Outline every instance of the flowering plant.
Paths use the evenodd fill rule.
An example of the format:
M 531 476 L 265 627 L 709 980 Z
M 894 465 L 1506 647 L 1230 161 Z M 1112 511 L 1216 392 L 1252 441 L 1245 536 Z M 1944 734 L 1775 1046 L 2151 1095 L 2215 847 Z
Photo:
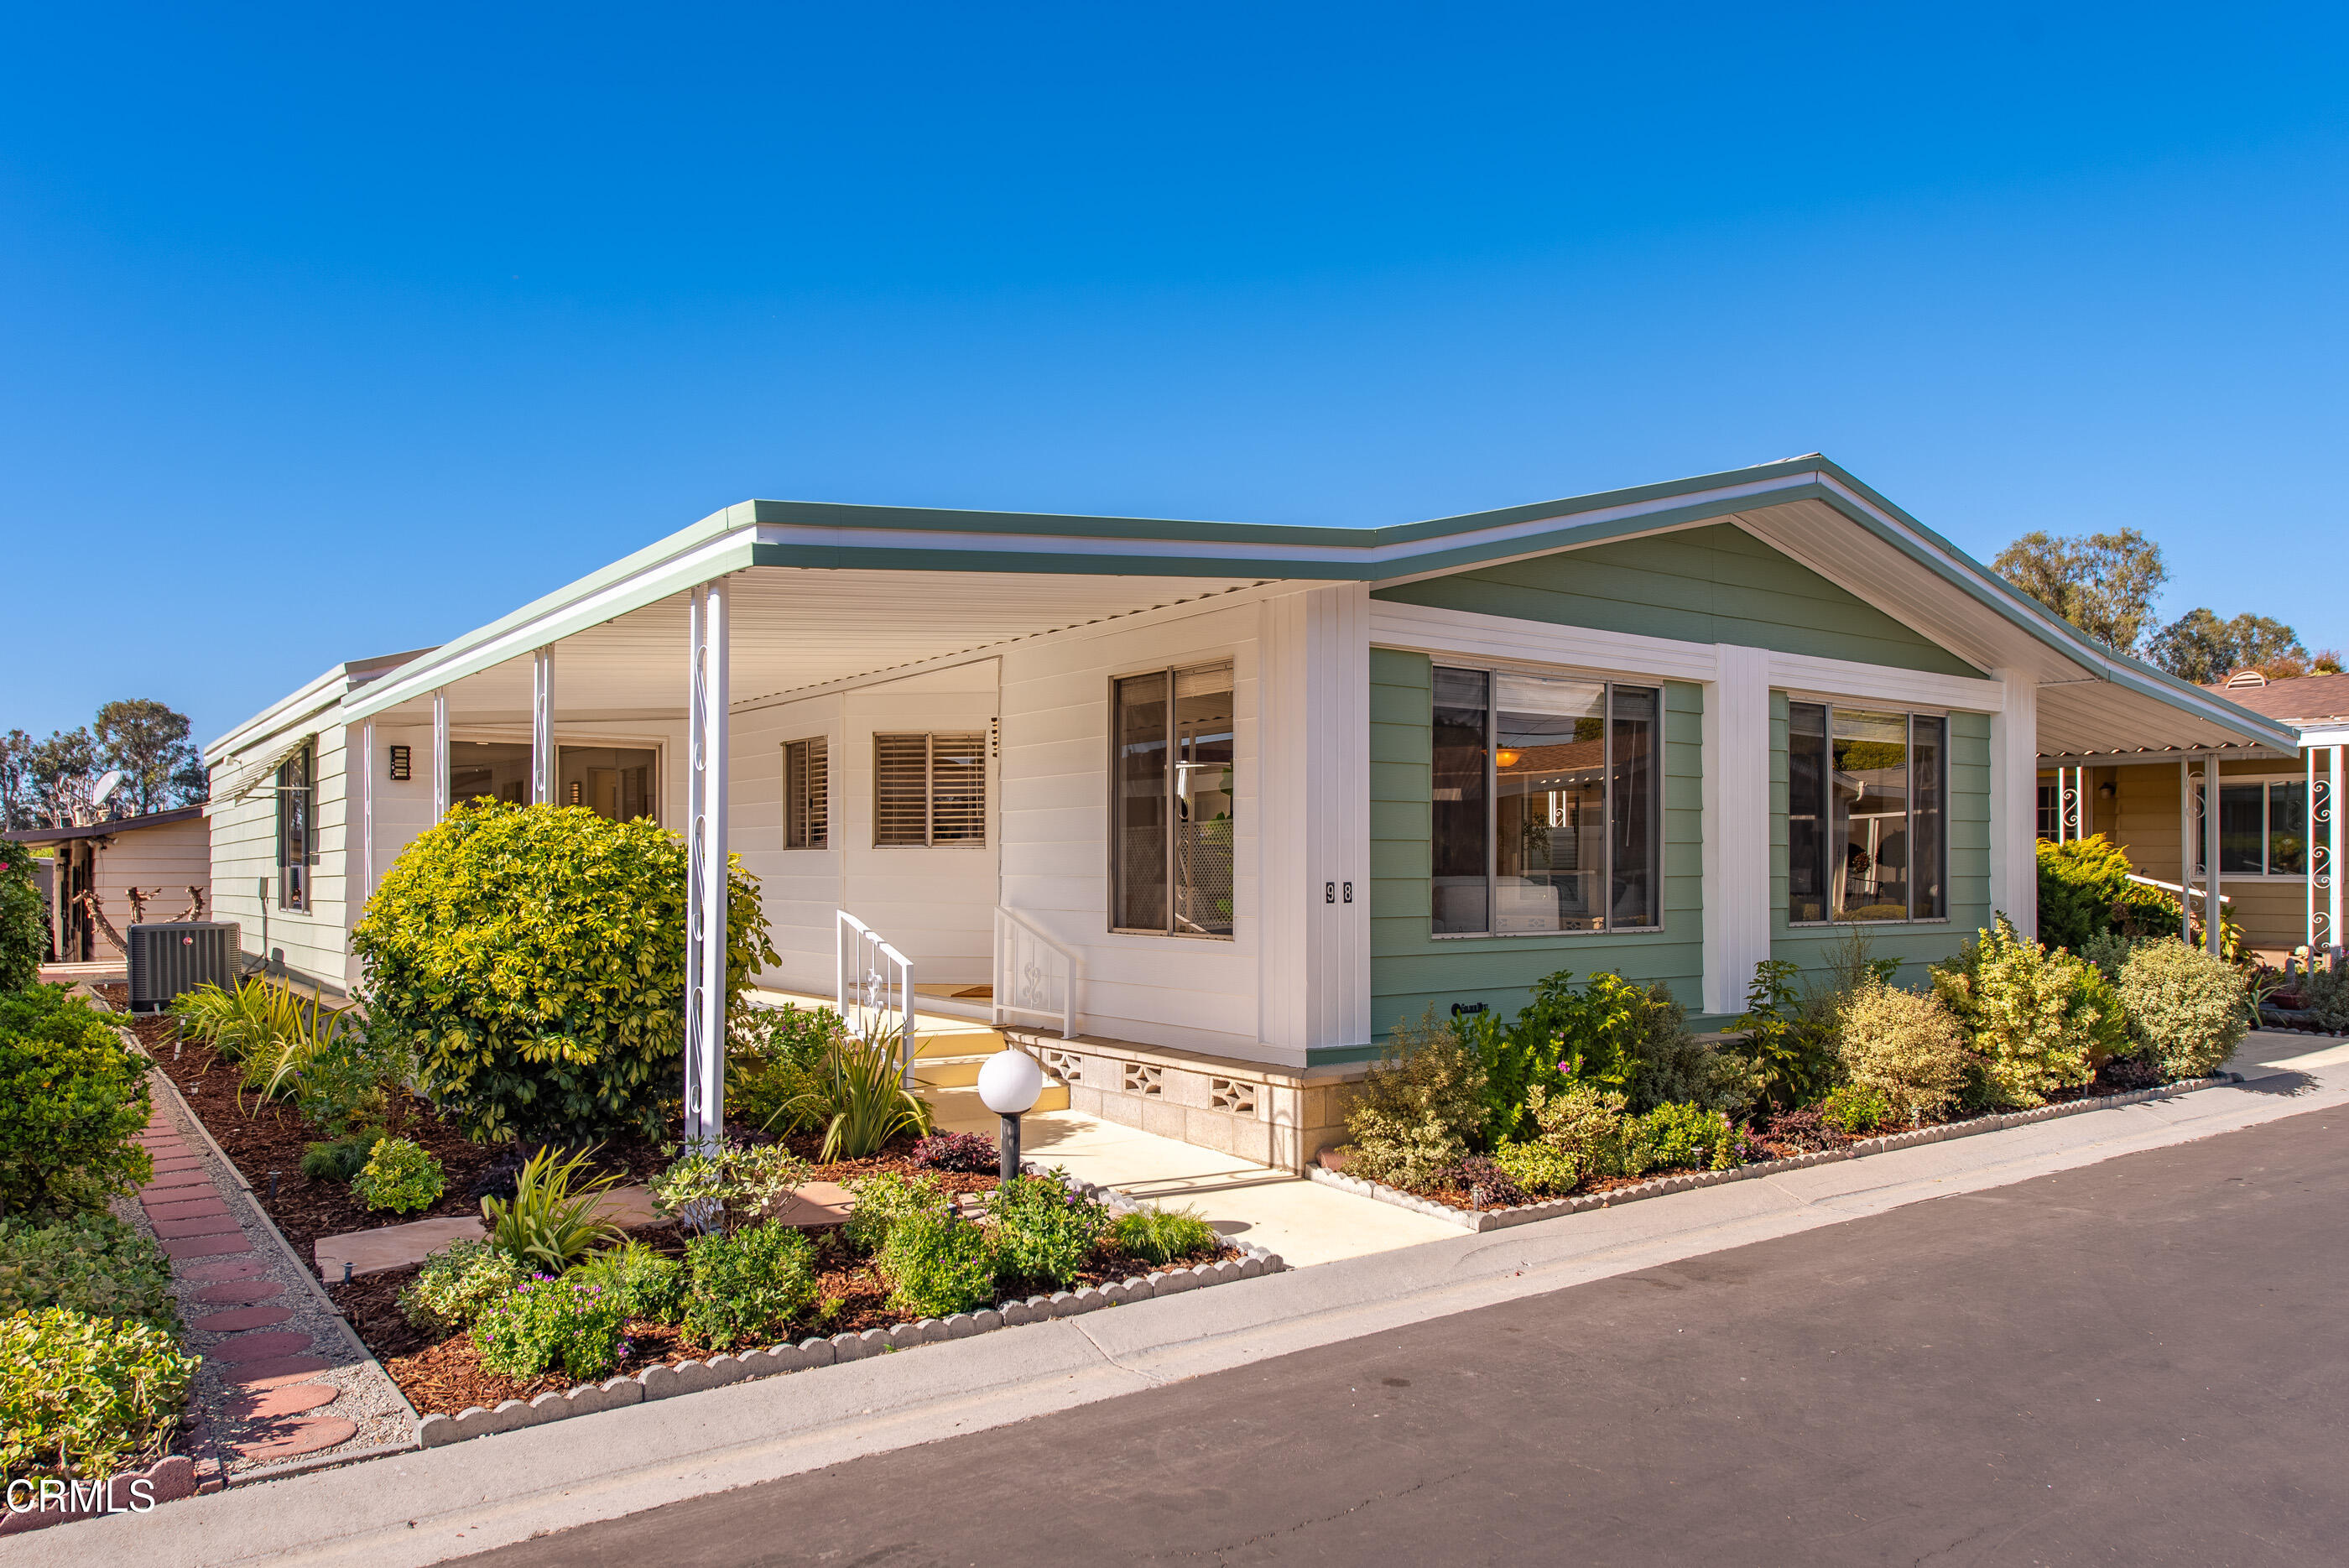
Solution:
M 628 1354 L 623 1293 L 600 1284 L 537 1273 L 483 1311 L 474 1321 L 471 1333 L 485 1368 L 505 1376 L 532 1379 L 559 1366 L 566 1376 L 582 1381 L 600 1377 Z

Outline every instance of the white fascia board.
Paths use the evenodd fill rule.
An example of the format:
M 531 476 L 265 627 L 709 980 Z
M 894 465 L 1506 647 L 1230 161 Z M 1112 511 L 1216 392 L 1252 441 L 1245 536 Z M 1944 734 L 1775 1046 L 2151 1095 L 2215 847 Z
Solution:
M 1770 685 L 1799 697 L 1814 697 L 1835 701 L 1883 701 L 1907 707 L 1996 713 L 2003 710 L 2006 691 L 2002 682 L 1818 657 L 1773 652 L 1769 657 Z
M 482 641 L 419 660 L 367 686 L 347 708 L 345 722 L 355 722 L 581 631 L 749 566 L 758 530 L 746 527 L 716 537 L 683 553 L 647 566 L 576 599 L 552 605 L 543 613 Z
M 348 665 L 337 665 L 238 725 L 202 749 L 207 768 L 216 766 L 228 755 L 271 738 L 333 706 L 348 688 Z
M 1706 682 L 1719 678 L 1718 645 L 1523 620 L 1510 618 L 1373 599 L 1371 604 L 1371 640 L 1376 645 L 1501 664 L 1560 666 L 1603 675 L 1641 677 Z

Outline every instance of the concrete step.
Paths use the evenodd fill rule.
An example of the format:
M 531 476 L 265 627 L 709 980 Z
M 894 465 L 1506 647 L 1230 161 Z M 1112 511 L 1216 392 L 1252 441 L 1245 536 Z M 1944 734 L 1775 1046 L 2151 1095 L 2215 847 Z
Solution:
M 928 1087 L 956 1087 L 975 1085 L 984 1064 L 997 1054 L 947 1057 L 918 1056 L 916 1065 L 916 1083 Z
M 932 1106 L 937 1127 L 944 1130 L 984 1130 L 992 1135 L 1001 1119 L 985 1106 L 975 1087 L 920 1088 L 920 1096 Z M 1068 1086 L 1048 1077 L 1034 1110 L 1040 1112 L 1067 1110 L 1070 1101 Z
M 917 1057 L 929 1058 L 996 1054 L 1006 1047 L 1005 1036 L 999 1030 L 981 1024 L 969 1024 L 930 1017 L 917 1017 L 916 1028 Z

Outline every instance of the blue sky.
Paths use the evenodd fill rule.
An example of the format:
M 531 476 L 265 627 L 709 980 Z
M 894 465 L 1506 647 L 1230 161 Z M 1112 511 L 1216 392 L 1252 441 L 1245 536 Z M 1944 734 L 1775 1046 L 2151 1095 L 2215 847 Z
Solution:
M 1407 6 L 561 8 L 10 7 L 0 64 L 0 506 L 16 611 L 0 620 L 0 729 L 70 726 L 113 696 L 157 696 L 190 711 L 206 739 L 337 659 L 437 642 L 733 500 L 759 496 L 1369 525 L 1527 502 L 1823 451 L 1984 559 L 2022 531 L 2140 527 L 2165 545 L 2176 576 L 2161 607 L 2279 615 L 2313 646 L 2349 644 L 2334 478 L 2349 403 L 2347 13 L 2031 8 Z

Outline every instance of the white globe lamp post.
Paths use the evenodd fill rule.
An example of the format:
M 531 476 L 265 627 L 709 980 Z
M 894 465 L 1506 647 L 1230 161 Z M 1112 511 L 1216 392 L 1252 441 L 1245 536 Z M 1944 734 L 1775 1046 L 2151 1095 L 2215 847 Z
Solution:
M 1043 1072 L 1038 1061 L 1016 1048 L 1008 1048 L 993 1055 L 981 1068 L 977 1087 L 983 1103 L 1000 1116 L 999 1176 L 1008 1181 L 1019 1174 L 1020 1164 L 1020 1116 L 1037 1104 L 1043 1084 Z

